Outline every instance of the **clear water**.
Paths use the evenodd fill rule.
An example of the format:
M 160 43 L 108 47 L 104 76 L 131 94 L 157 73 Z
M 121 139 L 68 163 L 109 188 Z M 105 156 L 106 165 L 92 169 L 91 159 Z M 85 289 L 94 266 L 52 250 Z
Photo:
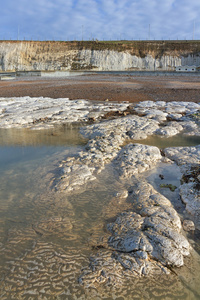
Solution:
M 113 286 L 106 287 L 102 285 L 101 289 L 84 289 L 79 285 L 77 280 L 81 273 L 81 269 L 89 263 L 88 259 L 91 253 L 95 252 L 93 247 L 98 239 L 105 234 L 105 224 L 121 211 L 129 208 L 129 203 L 124 203 L 120 206 L 113 202 L 113 194 L 122 188 L 121 184 L 116 181 L 112 168 L 108 166 L 98 177 L 99 178 L 77 192 L 67 196 L 54 191 L 51 187 L 60 161 L 69 155 L 73 155 L 82 148 L 86 142 L 79 134 L 78 128 L 68 127 L 59 127 L 52 130 L 36 131 L 21 129 L 0 130 L 0 264 L 0 291 L 1 299 L 198 299 L 199 287 L 197 283 L 197 267 L 198 256 L 194 253 L 193 264 L 185 267 L 181 276 L 173 274 L 170 278 L 144 278 L 136 279 L 132 282 L 127 282 L 123 287 Z M 155 176 L 149 174 L 149 180 L 153 182 Z
M 181 134 L 177 134 L 177 135 L 170 137 L 166 138 L 155 135 L 149 137 L 144 140 L 134 141 L 133 142 L 149 145 L 155 146 L 159 148 L 176 147 L 192 146 L 199 145 L 200 143 L 200 136 L 189 136 Z

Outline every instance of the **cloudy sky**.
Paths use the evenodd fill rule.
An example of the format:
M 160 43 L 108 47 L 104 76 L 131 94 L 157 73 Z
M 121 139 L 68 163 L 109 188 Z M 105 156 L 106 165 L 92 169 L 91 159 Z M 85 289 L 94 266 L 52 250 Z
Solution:
M 91 40 L 93 39 L 104 40 L 135 39 L 133 40 L 162 39 L 173 39 L 178 40 L 200 39 L 200 0 L 101 0 L 5 0 L 1 0 L 0 17 L 0 39 L 41 40 Z

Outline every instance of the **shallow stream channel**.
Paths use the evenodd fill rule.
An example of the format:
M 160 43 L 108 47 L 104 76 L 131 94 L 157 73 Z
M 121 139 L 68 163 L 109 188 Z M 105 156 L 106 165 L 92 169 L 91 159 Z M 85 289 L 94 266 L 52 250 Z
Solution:
M 99 114 L 97 104 L 93 109 L 84 125 L 86 115 L 83 101 L 69 102 L 78 110 L 72 113 L 72 108 L 61 111 L 68 100 L 62 99 L 62 107 L 55 112 L 55 107 L 51 108 L 46 99 L 15 98 L 16 112 L 13 118 L 14 99 L 0 99 L 3 106 L 0 133 L 0 300 L 77 299 L 106 300 L 159 299 L 178 299 L 193 300 L 200 299 L 199 275 L 200 271 L 200 236 L 198 196 L 199 186 L 199 123 L 187 115 L 180 121 L 172 123 L 171 118 L 181 118 L 182 114 L 170 116 L 170 123 L 163 123 L 171 108 L 160 102 L 156 105 L 169 111 L 164 116 L 155 111 L 156 118 L 146 116 L 142 119 L 132 111 L 130 115 L 120 112 L 128 108 L 124 105 L 113 119 L 96 121 L 96 114 L 101 115 L 103 105 Z M 32 101 L 41 107 L 42 113 L 38 114 L 39 108 L 35 109 L 34 113 L 37 118 L 33 116 L 32 103 L 29 116 L 28 103 Z M 190 201 L 189 192 L 194 199 L 195 207 Z M 192 135 L 183 133 L 192 130 L 196 133 Z M 67 123 L 72 114 L 75 121 Z M 178 133 L 168 137 L 175 129 Z M 76 119 L 79 113 L 82 122 Z M 139 115 L 143 108 L 138 106 Z M 118 121 L 118 115 L 122 116 L 122 120 Z M 23 115 L 19 116 L 24 106 Z M 46 114 L 41 116 L 44 110 Z

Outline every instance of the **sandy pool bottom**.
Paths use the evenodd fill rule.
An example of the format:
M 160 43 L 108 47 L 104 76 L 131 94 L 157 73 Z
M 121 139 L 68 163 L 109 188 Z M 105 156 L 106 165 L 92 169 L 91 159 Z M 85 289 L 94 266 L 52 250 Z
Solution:
M 67 196 L 55 192 L 50 188 L 56 173 L 56 167 L 60 161 L 69 155 L 74 155 L 84 146 L 85 142 L 79 134 L 78 128 L 63 127 L 53 131 L 10 130 L 0 130 L 0 178 L 1 182 L 0 199 L 0 257 L 1 299 L 198 299 L 199 291 L 199 286 L 196 284 L 199 272 L 198 257 L 194 251 L 194 265 L 186 265 L 182 277 L 175 274 L 160 278 L 139 278 L 120 286 L 109 286 L 98 289 L 83 289 L 78 281 L 82 268 L 89 264 L 88 259 L 91 253 L 96 251 L 95 242 L 105 231 L 105 223 L 109 221 L 109 213 L 105 213 L 113 197 L 115 191 L 119 189 L 119 182 L 116 182 L 112 167 L 107 166 L 98 177 L 96 181 L 89 184 L 77 192 Z M 149 181 L 157 185 L 159 169 L 156 173 L 148 174 Z M 121 207 L 115 206 L 110 216 L 119 213 Z M 192 242 L 198 247 L 196 237 L 189 236 Z M 182 203 L 176 203 L 178 209 L 182 212 Z M 128 209 L 130 203 L 126 203 L 124 208 Z M 166 174 L 171 170 L 162 170 Z M 170 193 L 166 189 L 163 193 Z M 171 193 L 171 198 L 175 195 Z

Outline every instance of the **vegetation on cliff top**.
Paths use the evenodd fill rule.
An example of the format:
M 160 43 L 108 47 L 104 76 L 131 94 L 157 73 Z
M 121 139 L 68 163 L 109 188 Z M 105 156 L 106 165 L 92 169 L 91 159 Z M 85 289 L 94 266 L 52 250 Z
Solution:
M 165 41 L 158 41 L 156 40 L 152 41 L 146 40 L 148 41 L 94 41 L 0 41 L 0 43 L 23 43 L 27 44 L 31 43 L 33 45 L 38 45 L 45 47 L 47 44 L 51 49 L 51 50 L 60 48 L 68 50 L 82 50 L 86 49 L 95 50 L 112 50 L 120 52 L 126 51 L 133 55 L 138 55 L 143 58 L 148 53 L 154 53 L 154 55 L 158 57 L 166 53 L 179 53 L 182 55 L 190 53 L 194 53 L 195 54 L 200 53 L 200 40 L 191 40 L 187 41 L 185 40 L 181 41 L 177 40 L 175 41 L 171 40 Z

